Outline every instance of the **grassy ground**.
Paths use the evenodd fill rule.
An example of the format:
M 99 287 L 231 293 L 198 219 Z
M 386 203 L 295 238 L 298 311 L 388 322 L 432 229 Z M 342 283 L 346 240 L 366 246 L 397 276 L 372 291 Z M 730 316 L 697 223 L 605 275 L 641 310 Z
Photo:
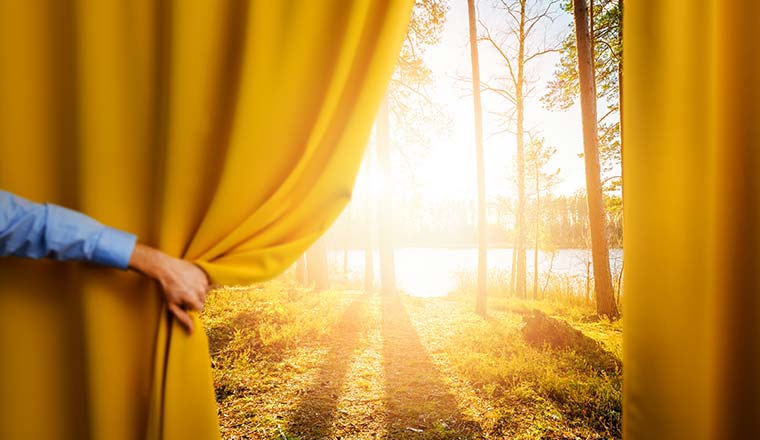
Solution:
M 469 300 L 457 297 L 428 299 L 370 296 L 351 290 L 314 292 L 281 282 L 273 282 L 246 289 L 223 289 L 212 292 L 202 317 L 209 334 L 222 435 L 227 439 L 479 439 L 577 439 L 620 438 L 621 421 L 621 324 L 589 320 L 590 306 L 547 302 L 525 302 L 491 298 L 489 316 L 485 319 L 474 314 Z M 534 308 L 561 319 L 534 319 Z M 583 332 L 575 333 L 564 321 Z

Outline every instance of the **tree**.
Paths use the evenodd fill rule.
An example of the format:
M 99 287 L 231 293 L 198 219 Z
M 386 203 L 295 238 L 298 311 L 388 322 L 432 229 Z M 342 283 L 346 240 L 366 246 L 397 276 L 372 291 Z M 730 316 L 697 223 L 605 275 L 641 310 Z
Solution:
M 400 51 L 396 69 L 391 79 L 387 93 L 390 114 L 395 118 L 391 121 L 394 137 L 402 141 L 395 143 L 395 151 L 400 153 L 407 163 L 409 171 L 413 171 L 414 166 L 409 163 L 409 156 L 405 155 L 400 146 L 404 145 L 423 144 L 428 137 L 430 126 L 440 122 L 445 122 L 441 126 L 446 128 L 446 117 L 430 96 L 427 89 L 432 82 L 432 73 L 423 58 L 427 47 L 437 44 L 440 40 L 448 9 L 447 0 L 416 0 L 410 20 L 406 37 Z M 415 151 L 415 156 L 420 156 L 420 151 Z
M 485 186 L 485 177 L 483 143 L 482 136 L 482 111 L 480 91 L 480 78 L 478 54 L 476 22 L 474 0 L 468 0 L 469 32 L 469 37 L 471 57 L 474 116 L 475 130 L 475 144 L 477 164 L 478 222 L 478 285 L 476 305 L 476 313 L 486 315 L 487 305 L 487 236 Z
M 394 252 L 392 226 L 392 205 L 390 153 L 389 117 L 388 101 L 386 97 L 382 102 L 377 119 L 377 160 L 381 181 L 381 187 L 379 192 L 378 215 L 378 238 L 379 246 L 381 293 L 387 295 L 396 293 Z
M 484 84 L 484 90 L 491 91 L 504 98 L 514 106 L 514 111 L 508 113 L 507 125 L 514 123 L 514 132 L 516 139 L 517 199 L 515 244 L 513 249 L 515 265 L 513 265 L 514 283 L 513 289 L 518 296 L 526 297 L 526 250 L 527 246 L 525 156 L 525 103 L 529 91 L 526 87 L 526 65 L 543 55 L 557 51 L 555 47 L 541 47 L 537 49 L 530 49 L 529 42 L 533 41 L 535 33 L 540 29 L 539 25 L 543 22 L 553 19 L 553 11 L 559 0 L 552 0 L 545 2 L 533 2 L 529 5 L 527 0 L 500 0 L 499 6 L 507 15 L 509 33 L 516 46 L 498 41 L 485 24 L 481 21 L 485 34 L 481 39 L 487 41 L 503 60 L 507 68 L 508 75 L 497 79 L 498 85 Z
M 544 139 L 531 137 L 526 150 L 526 159 L 529 176 L 534 183 L 534 250 L 534 265 L 533 294 L 534 299 L 538 299 L 538 276 L 539 272 L 538 267 L 538 255 L 543 222 L 541 207 L 541 190 L 547 191 L 557 184 L 560 170 L 558 169 L 551 173 L 544 171 L 544 168 L 552 157 L 556 154 L 556 148 L 550 147 L 545 145 Z
M 599 149 L 602 171 L 607 174 L 608 190 L 618 190 L 622 183 L 621 161 L 622 157 L 622 117 L 623 103 L 622 86 L 623 82 L 622 51 L 623 0 L 593 0 L 593 17 L 590 32 L 594 47 L 594 62 L 597 99 L 605 104 L 608 111 L 598 120 L 599 142 Z M 547 84 L 548 92 L 541 98 L 546 108 L 553 110 L 565 110 L 574 105 L 580 94 L 577 60 L 576 39 L 574 32 L 570 32 L 562 42 L 560 51 L 561 57 L 556 69 L 554 79 Z M 562 8 L 572 12 L 572 2 L 568 1 Z
M 307 280 L 306 275 L 306 258 L 305 254 L 298 258 L 296 264 L 295 273 L 297 282 L 300 284 L 306 284 Z
M 391 177 L 393 147 L 402 143 L 394 143 L 390 128 L 392 122 L 395 122 L 393 132 L 395 136 L 405 136 L 409 138 L 420 138 L 425 136 L 420 127 L 426 124 L 410 124 L 409 120 L 426 119 L 430 111 L 435 107 L 424 88 L 431 80 L 431 73 L 423 61 L 425 47 L 439 42 L 447 9 L 446 2 L 442 0 L 417 0 L 413 9 L 406 37 L 399 56 L 397 68 L 394 72 L 385 98 L 377 117 L 376 155 L 380 178 L 383 186 L 379 189 L 378 212 L 378 234 L 380 261 L 381 292 L 386 294 L 395 292 L 395 269 L 391 210 L 392 206 Z M 391 114 L 395 115 L 395 121 L 391 121 Z
M 606 223 L 600 173 L 596 105 L 596 95 L 593 62 L 593 52 L 588 25 L 587 9 L 585 0 L 574 0 L 573 6 L 576 35 L 584 146 L 584 156 L 586 171 L 586 180 L 593 265 L 594 273 L 597 314 L 614 319 L 619 316 L 613 290 L 609 265 L 609 254 L 606 233 Z
M 365 162 L 366 180 L 365 189 L 366 193 L 365 200 L 366 229 L 365 240 L 365 262 L 364 289 L 365 293 L 371 293 L 374 289 L 374 268 L 372 238 L 372 224 L 373 212 L 372 208 L 373 178 L 372 154 L 368 145 L 368 150 L 365 155 Z
M 326 239 L 322 237 L 314 243 L 306 253 L 308 283 L 314 283 L 315 288 L 322 290 L 329 288 L 327 252 Z

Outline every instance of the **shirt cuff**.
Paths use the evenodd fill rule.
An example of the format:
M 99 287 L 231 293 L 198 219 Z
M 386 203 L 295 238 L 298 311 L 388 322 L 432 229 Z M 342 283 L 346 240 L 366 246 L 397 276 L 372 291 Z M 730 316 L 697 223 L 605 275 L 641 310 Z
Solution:
M 136 243 L 137 237 L 133 234 L 105 226 L 104 226 L 96 246 L 93 253 L 92 262 L 106 266 L 118 268 L 125 270 L 127 269 Z

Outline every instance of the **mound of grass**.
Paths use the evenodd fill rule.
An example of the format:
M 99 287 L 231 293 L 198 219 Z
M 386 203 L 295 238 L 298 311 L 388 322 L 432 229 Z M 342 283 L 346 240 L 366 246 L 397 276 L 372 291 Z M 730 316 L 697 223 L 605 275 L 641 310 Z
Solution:
M 561 319 L 553 318 L 538 310 L 535 310 L 531 313 L 523 316 L 524 324 L 522 331 L 525 340 L 534 347 L 548 346 L 560 350 L 571 350 L 588 361 L 595 369 L 613 374 L 618 374 L 622 368 L 622 361 L 605 350 L 601 343 L 586 335 L 579 330 L 571 326 L 568 322 Z
M 550 439 L 581 438 L 595 439 L 620 438 L 622 421 L 622 370 L 619 358 L 604 349 L 604 345 L 574 328 L 565 321 L 549 317 L 544 312 L 493 313 L 491 319 L 464 327 L 448 346 L 449 355 L 460 372 L 487 398 L 496 401 L 492 434 L 518 439 L 546 438 Z

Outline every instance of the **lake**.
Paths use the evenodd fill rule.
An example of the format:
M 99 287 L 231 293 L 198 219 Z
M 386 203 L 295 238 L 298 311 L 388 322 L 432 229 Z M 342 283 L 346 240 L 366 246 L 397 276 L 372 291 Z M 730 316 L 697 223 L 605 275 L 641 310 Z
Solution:
M 461 272 L 477 273 L 477 248 L 402 248 L 395 251 L 397 287 L 411 296 L 424 297 L 445 296 L 459 285 Z M 591 257 L 589 249 L 561 249 L 556 252 L 551 267 L 552 274 L 573 277 L 585 277 L 587 268 L 586 263 Z M 504 249 L 489 249 L 487 257 L 489 271 L 507 273 L 511 270 L 512 248 Z M 364 264 L 365 258 L 363 250 L 348 250 L 348 278 L 354 280 L 362 280 L 364 275 Z M 619 273 L 622 263 L 622 249 L 610 249 L 610 264 L 613 275 Z M 344 253 L 339 250 L 329 252 L 328 257 L 331 267 L 337 269 L 337 273 L 342 273 Z M 549 270 L 551 253 L 539 251 L 539 272 L 540 276 Z M 529 250 L 527 256 L 527 268 L 529 275 L 533 272 L 533 251 Z M 379 283 L 378 265 L 379 259 L 376 251 L 374 256 L 376 282 Z M 530 277 L 529 284 L 533 281 Z

